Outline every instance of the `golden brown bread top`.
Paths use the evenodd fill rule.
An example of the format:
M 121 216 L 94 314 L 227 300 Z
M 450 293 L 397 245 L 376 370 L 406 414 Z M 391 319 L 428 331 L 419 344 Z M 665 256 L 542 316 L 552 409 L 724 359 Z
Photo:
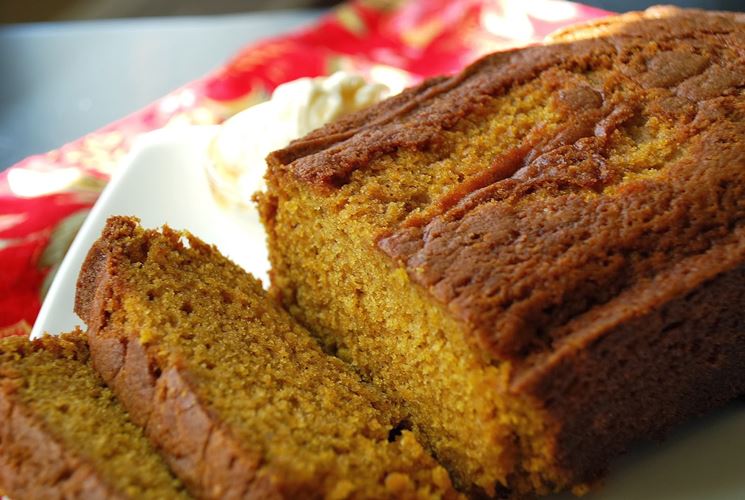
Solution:
M 550 109 L 561 125 L 555 128 L 536 122 L 528 135 L 492 159 L 490 167 L 452 187 L 451 191 L 380 236 L 379 248 L 406 267 L 410 276 L 474 330 L 479 340 L 497 358 L 523 357 L 548 350 L 571 331 L 563 325 L 625 291 L 644 289 L 659 272 L 670 272 L 687 260 L 723 245 L 733 245 L 728 261 L 710 259 L 707 272 L 729 270 L 742 261 L 742 222 L 745 217 L 745 27 L 741 15 L 663 8 L 603 20 L 556 35 L 554 44 L 489 55 L 454 77 L 429 82 L 392 101 L 318 131 L 269 157 L 270 165 L 312 185 L 330 187 L 342 185 L 378 157 L 404 150 L 437 148 L 445 132 L 463 121 L 484 119 L 480 111 L 489 100 L 533 80 L 550 89 Z
M 743 15 L 657 7 L 644 13 L 630 13 L 579 26 L 556 34 L 554 38 L 559 41 L 591 35 L 603 35 L 575 43 L 540 46 L 492 54 L 476 62 L 461 73 L 450 78 L 435 78 L 369 109 L 328 125 L 270 155 L 270 163 L 286 165 L 297 176 L 310 182 L 333 185 L 345 182 L 353 171 L 364 166 L 377 156 L 399 149 L 432 147 L 438 141 L 438 133 L 448 129 L 483 105 L 484 97 L 508 92 L 511 87 L 539 76 L 547 69 L 557 67 L 588 69 L 612 65 L 644 87 L 672 87 L 682 84 L 675 93 L 694 102 L 719 95 L 742 84 L 745 72 L 737 60 L 718 59 L 726 48 L 734 52 L 743 44 Z M 669 109 L 675 113 L 676 107 L 670 102 Z

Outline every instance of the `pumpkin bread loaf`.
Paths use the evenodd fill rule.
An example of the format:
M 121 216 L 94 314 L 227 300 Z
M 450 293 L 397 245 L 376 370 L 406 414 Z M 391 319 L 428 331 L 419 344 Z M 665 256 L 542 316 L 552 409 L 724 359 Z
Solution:
M 141 428 L 130 421 L 124 409 L 90 365 L 89 352 L 84 333 L 77 331 L 57 337 L 45 337 L 34 342 L 18 336 L 0 340 L 0 490 L 15 500 L 34 499 L 74 499 L 105 498 L 128 499 L 167 499 L 189 498 L 179 481 L 175 479 L 143 434 Z
M 172 469 L 197 496 L 207 498 L 422 498 L 456 498 L 447 472 L 429 456 L 406 426 L 405 418 L 374 389 L 362 383 L 346 364 L 324 353 L 310 335 L 267 297 L 260 282 L 196 237 L 164 227 L 161 232 L 141 229 L 134 218 L 110 218 L 101 237 L 92 247 L 79 275 L 75 309 L 87 324 L 94 365 L 153 442 L 161 448 Z
M 273 294 L 332 351 L 385 392 L 410 418 L 413 430 L 451 472 L 457 484 L 492 495 L 509 490 L 515 494 L 547 493 L 595 480 L 611 459 L 637 440 L 659 435 L 676 423 L 717 406 L 745 392 L 745 25 L 741 15 L 660 8 L 607 19 L 559 34 L 551 44 L 491 54 L 454 76 L 434 79 L 357 114 L 320 129 L 269 156 L 268 192 L 258 196 L 269 238 Z

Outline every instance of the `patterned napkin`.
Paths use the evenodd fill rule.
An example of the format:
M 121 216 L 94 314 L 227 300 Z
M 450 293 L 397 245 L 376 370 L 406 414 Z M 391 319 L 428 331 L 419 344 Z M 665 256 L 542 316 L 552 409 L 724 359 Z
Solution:
M 381 73 L 413 83 L 427 77 L 455 72 L 485 53 L 538 42 L 547 34 L 567 25 L 607 15 L 605 11 L 561 0 L 424 0 L 414 1 L 380 0 L 350 0 L 332 11 L 315 24 L 299 31 L 265 40 L 246 47 L 218 71 L 176 90 L 141 110 L 56 150 L 27 158 L 0 174 L 0 337 L 16 334 L 28 334 L 56 269 L 85 217 L 122 157 L 140 134 L 164 127 L 219 123 L 242 109 L 266 99 L 277 85 L 300 77 L 324 75 L 343 69 L 374 75 Z

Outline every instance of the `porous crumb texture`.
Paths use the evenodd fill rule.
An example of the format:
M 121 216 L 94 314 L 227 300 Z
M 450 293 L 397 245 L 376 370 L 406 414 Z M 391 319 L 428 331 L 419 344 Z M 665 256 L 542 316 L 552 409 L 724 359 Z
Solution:
M 80 277 L 76 307 L 89 326 L 96 364 L 151 437 L 162 446 L 173 468 L 199 495 L 214 498 L 273 497 L 302 498 L 456 498 L 446 470 L 437 465 L 407 429 L 401 415 L 375 390 L 360 382 L 356 374 L 340 360 L 324 354 L 310 335 L 267 297 L 259 282 L 197 238 L 165 228 L 160 232 L 140 229 L 133 219 L 112 218 L 91 251 Z M 120 355 L 110 354 L 122 345 Z
M 161 458 L 153 449 L 140 428 L 131 422 L 124 409 L 90 365 L 88 347 L 83 332 L 78 331 L 57 337 L 47 337 L 33 342 L 19 337 L 0 339 L 0 489 L 13 498 L 120 498 L 143 499 L 189 498 L 178 480 L 174 478 Z
M 268 192 L 258 197 L 269 236 L 273 294 L 332 350 L 390 395 L 411 417 L 412 426 L 462 486 L 494 494 L 504 490 L 544 493 L 596 478 L 611 457 L 636 439 L 659 433 L 680 419 L 719 404 L 745 390 L 742 274 L 745 260 L 745 24 L 737 14 L 658 8 L 613 18 L 559 34 L 551 44 L 489 55 L 456 76 L 432 80 L 395 98 L 319 130 L 269 156 Z M 697 317 L 686 307 L 708 312 Z M 677 374 L 667 381 L 664 370 Z

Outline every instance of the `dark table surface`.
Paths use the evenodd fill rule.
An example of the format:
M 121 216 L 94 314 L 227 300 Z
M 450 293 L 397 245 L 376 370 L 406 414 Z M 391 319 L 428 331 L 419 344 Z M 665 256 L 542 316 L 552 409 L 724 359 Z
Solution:
M 141 108 L 172 90 L 217 68 L 247 43 L 295 29 L 316 19 L 321 12 L 309 10 L 204 17 L 143 19 L 23 25 L 0 27 L 0 171 L 29 155 L 53 149 Z

